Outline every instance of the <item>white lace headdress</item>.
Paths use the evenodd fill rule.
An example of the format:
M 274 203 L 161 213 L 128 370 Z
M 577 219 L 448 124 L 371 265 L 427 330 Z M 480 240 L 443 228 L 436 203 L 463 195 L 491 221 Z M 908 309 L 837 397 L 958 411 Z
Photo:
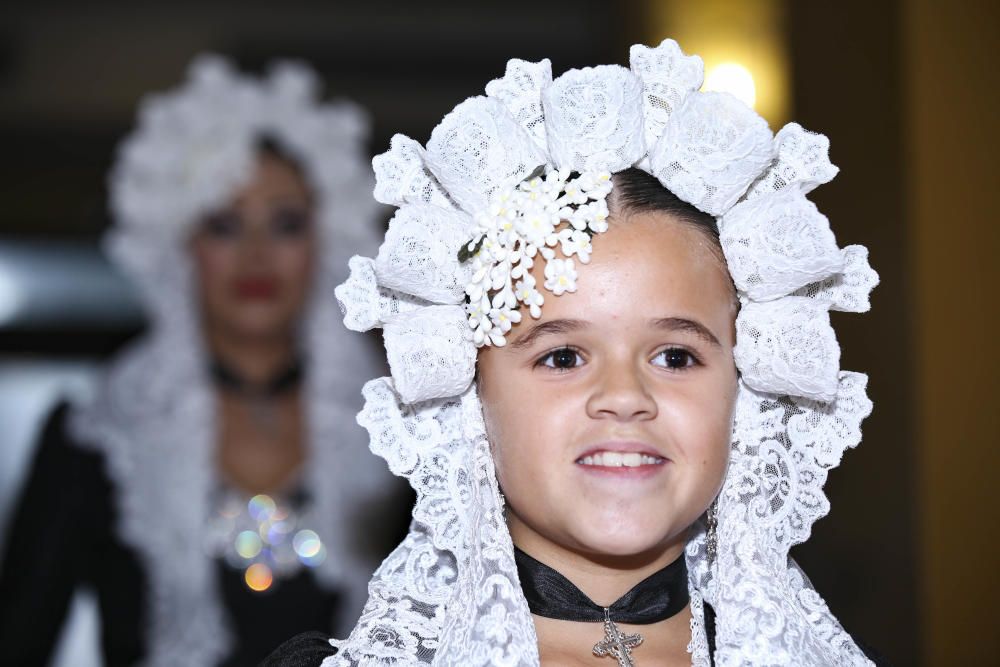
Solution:
M 740 375 L 729 468 L 718 502 L 717 556 L 708 558 L 704 525 L 693 526 L 687 547 L 693 619 L 690 649 L 694 665 L 709 664 L 702 604 L 711 603 L 718 617 L 714 659 L 718 665 L 867 665 L 867 660 L 789 557 L 790 547 L 807 539 L 813 523 L 830 509 L 822 489 L 828 472 L 860 438 L 860 423 L 870 412 L 865 375 L 839 370 L 839 347 L 827 311 L 864 312 L 876 280 L 863 246 L 837 247 L 827 221 L 805 195 L 837 174 L 829 160 L 827 139 L 790 123 L 774 137 L 763 119 L 731 95 L 701 92 L 703 63 L 667 39 L 659 47 L 632 46 L 630 68 L 603 66 L 570 71 L 553 80 L 549 62 L 509 61 L 505 76 L 486 85 L 486 96 L 463 101 L 436 126 L 426 147 L 397 134 L 388 152 L 374 159 L 377 200 L 399 207 L 376 258 L 353 257 L 350 279 L 336 290 L 348 327 L 360 331 L 381 326 L 392 376 L 368 382 L 360 422 L 371 434 L 371 449 L 387 460 L 393 473 L 409 478 L 418 495 L 410 534 L 375 574 L 362 620 L 326 665 L 537 665 L 539 659 L 531 616 L 519 583 L 473 376 L 484 313 L 465 311 L 472 262 L 459 262 L 458 251 L 477 238 L 483 216 L 498 215 L 497 202 L 537 169 L 614 173 L 637 165 L 677 195 L 718 220 L 723 251 L 741 302 L 734 355 Z M 507 270 L 492 287 L 504 289 Z
M 214 400 L 198 323 L 198 307 L 187 241 L 195 224 L 206 214 L 222 206 L 252 177 L 261 139 L 270 139 L 297 161 L 315 198 L 318 250 L 310 300 L 299 335 L 306 363 L 304 391 L 308 460 L 300 479 L 312 501 L 303 522 L 318 533 L 329 555 L 314 571 L 323 586 L 343 590 L 347 597 L 345 617 L 356 618 L 367 595 L 363 584 L 376 564 L 354 546 L 360 543 L 350 512 L 393 482 L 381 463 L 366 450 L 364 430 L 354 426 L 360 384 L 384 366 L 363 340 L 343 328 L 332 290 L 346 277 L 347 258 L 359 248 L 375 249 L 380 232 L 377 203 L 368 195 L 373 183 L 366 150 L 369 121 L 361 109 L 347 102 L 321 103 L 318 78 L 304 63 L 279 62 L 260 80 L 240 73 L 225 59 L 211 55 L 197 57 L 181 87 L 143 100 L 136 129 L 122 144 L 109 181 L 114 224 L 105 240 L 111 258 L 135 284 L 152 322 L 148 334 L 109 366 L 93 403 L 77 407 L 70 424 L 80 440 L 105 451 L 119 498 L 119 534 L 141 557 L 150 582 L 148 663 L 152 665 L 201 665 L 217 663 L 233 646 L 214 575 L 215 565 L 204 550 L 202 524 L 208 520 L 211 494 L 217 483 L 215 447 L 217 428 Z

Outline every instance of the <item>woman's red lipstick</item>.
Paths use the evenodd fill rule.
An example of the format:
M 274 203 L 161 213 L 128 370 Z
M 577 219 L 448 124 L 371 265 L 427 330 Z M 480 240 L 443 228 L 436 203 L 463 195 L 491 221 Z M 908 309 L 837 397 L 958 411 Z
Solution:
M 272 278 L 245 278 L 235 281 L 233 285 L 233 291 L 238 298 L 245 300 L 273 300 L 278 294 L 278 281 Z

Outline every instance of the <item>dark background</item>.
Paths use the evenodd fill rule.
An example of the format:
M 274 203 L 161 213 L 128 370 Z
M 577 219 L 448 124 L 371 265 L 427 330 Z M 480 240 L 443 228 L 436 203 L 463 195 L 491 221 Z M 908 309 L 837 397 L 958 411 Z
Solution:
M 997 361 L 991 346 L 995 304 L 984 288 L 997 280 L 996 157 L 998 12 L 994 3 L 917 0 L 769 2 L 788 55 L 790 118 L 832 138 L 832 159 L 843 170 L 835 181 L 812 195 L 830 219 L 841 245 L 864 243 L 881 278 L 869 315 L 834 315 L 846 369 L 868 372 L 875 413 L 864 424 L 865 440 L 830 477 L 827 489 L 834 510 L 793 553 L 845 626 L 899 664 L 995 664 L 1000 646 L 991 621 L 996 593 L 997 511 L 990 475 L 995 470 Z M 303 58 L 317 68 L 332 93 L 352 98 L 372 111 L 374 125 L 372 153 L 382 152 L 396 131 L 423 142 L 442 115 L 503 72 L 507 58 L 552 59 L 555 74 L 575 66 L 628 61 L 628 45 L 673 36 L 656 7 L 684 2 L 570 0 L 485 2 L 227 2 L 117 3 L 7 2 L 0 23 L 0 299 L 5 272 L 18 272 L 29 301 L 19 316 L 0 320 L 0 400 L 21 393 L 14 371 L 52 363 L 85 364 L 106 356 L 142 326 L 126 288 L 106 276 L 95 246 L 107 222 L 105 178 L 117 142 L 131 126 L 136 105 L 144 93 L 176 86 L 193 54 L 210 49 L 233 57 L 241 66 L 255 70 L 279 55 Z M 0 478 L 0 504 L 14 492 L 23 457 L 9 452 L 0 461 L 16 462 Z M 720 23 L 734 18 L 755 2 L 711 2 Z

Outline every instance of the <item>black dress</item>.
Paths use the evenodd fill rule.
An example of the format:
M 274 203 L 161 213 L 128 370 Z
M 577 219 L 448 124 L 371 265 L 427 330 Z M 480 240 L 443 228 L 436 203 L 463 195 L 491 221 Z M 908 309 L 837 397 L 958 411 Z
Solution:
M 115 485 L 107 474 L 103 455 L 74 443 L 66 431 L 67 406 L 57 408 L 44 428 L 26 486 L 13 515 L 0 564 L 0 665 L 24 667 L 47 665 L 59 636 L 74 590 L 87 586 L 95 592 L 101 618 L 101 646 L 106 666 L 134 665 L 146 656 L 146 576 L 141 558 L 117 536 Z M 216 581 L 232 634 L 233 652 L 220 664 L 228 666 L 254 665 L 291 635 L 309 629 L 329 633 L 341 596 L 320 587 L 311 572 L 305 569 L 263 594 L 250 591 L 243 582 L 242 573 L 219 562 Z

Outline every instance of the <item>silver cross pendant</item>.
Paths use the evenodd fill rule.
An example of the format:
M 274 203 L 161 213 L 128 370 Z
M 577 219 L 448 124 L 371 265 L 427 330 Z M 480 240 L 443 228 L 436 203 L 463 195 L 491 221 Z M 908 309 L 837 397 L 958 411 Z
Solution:
M 604 608 L 605 618 L 604 624 L 605 638 L 593 646 L 593 654 L 598 657 L 609 656 L 616 658 L 620 667 L 635 667 L 635 663 L 632 658 L 632 649 L 640 645 L 644 638 L 639 634 L 625 634 L 611 621 L 608 608 Z

